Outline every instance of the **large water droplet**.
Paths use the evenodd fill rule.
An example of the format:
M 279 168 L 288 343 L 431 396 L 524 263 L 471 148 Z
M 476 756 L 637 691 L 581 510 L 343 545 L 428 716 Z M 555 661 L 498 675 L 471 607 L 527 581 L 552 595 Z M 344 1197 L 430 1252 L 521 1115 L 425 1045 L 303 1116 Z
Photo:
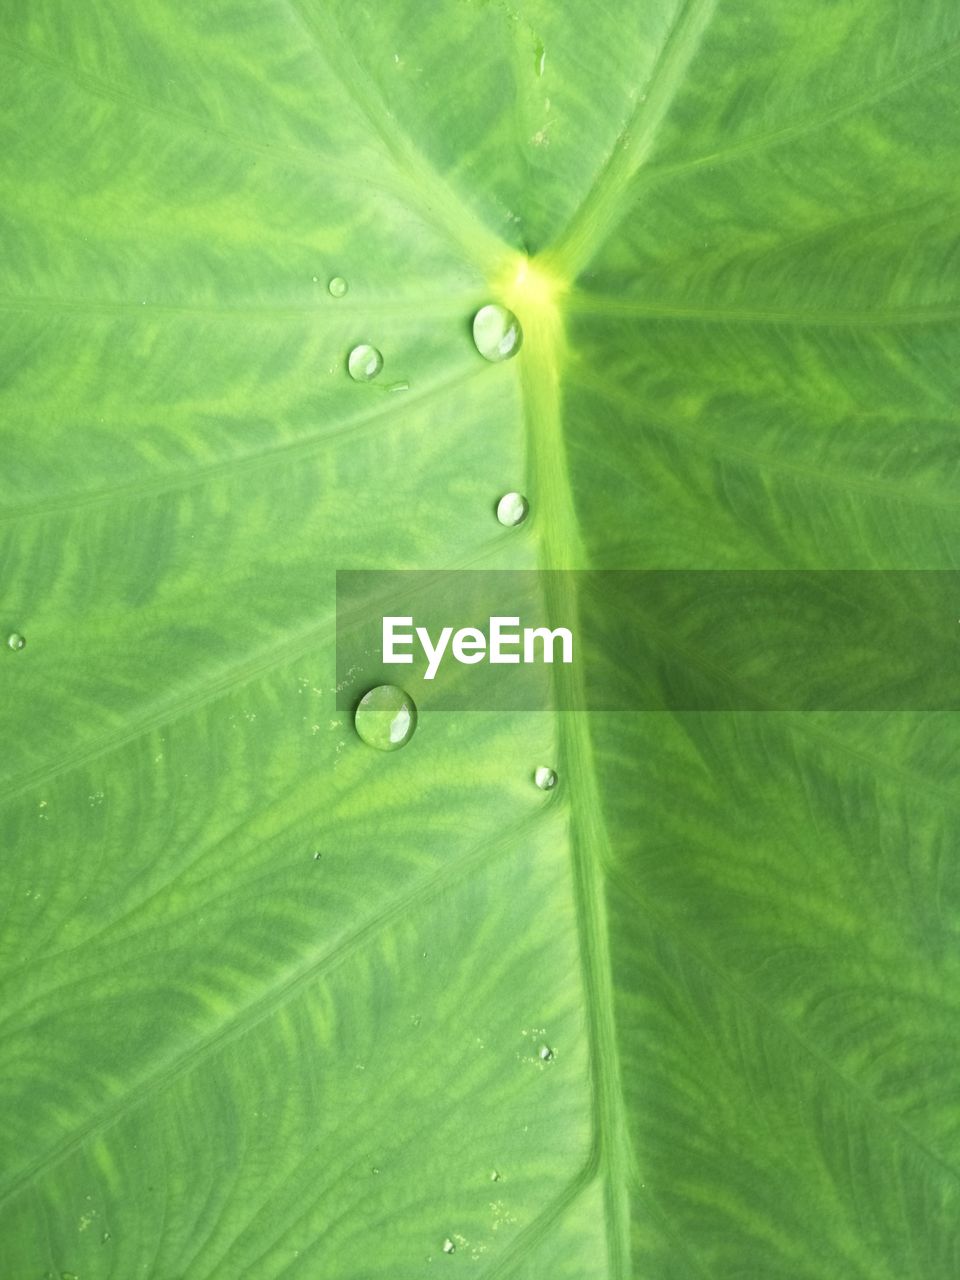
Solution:
M 496 512 L 498 521 L 503 525 L 509 527 L 518 525 L 526 518 L 529 508 L 529 504 L 524 496 L 516 492 L 511 492 L 502 496 L 498 503 Z
M 417 725 L 417 713 L 415 704 L 410 696 L 395 685 L 382 685 L 372 689 L 360 700 L 355 715 L 355 726 L 358 734 L 364 742 L 381 750 L 392 751 L 404 746 L 412 737 Z
M 331 296 L 335 298 L 342 298 L 348 292 L 348 283 L 343 277 L 335 276 L 328 281 L 328 290 Z
M 369 382 L 379 375 L 383 367 L 383 357 L 379 350 L 369 344 L 364 343 L 357 346 L 349 353 L 347 365 L 350 376 L 357 382 Z
M 442 1249 L 445 1254 L 452 1254 L 456 1251 L 456 1247 L 452 1239 L 448 1237 L 443 1242 Z
M 12 632 L 7 639 L 8 646 L 13 650 L 19 650 L 23 649 L 26 643 L 25 639 L 20 633 Z
M 553 1051 L 547 1044 L 541 1044 L 538 1050 L 538 1057 L 543 1062 L 553 1061 L 554 1055 Z
M 492 362 L 499 362 L 515 356 L 521 345 L 523 336 L 519 320 L 513 312 L 498 304 L 486 304 L 475 314 L 473 322 L 473 336 L 476 347 L 484 358 Z
M 550 790 L 557 784 L 557 774 L 552 768 L 541 766 L 536 769 L 534 776 L 535 785 L 542 790 Z

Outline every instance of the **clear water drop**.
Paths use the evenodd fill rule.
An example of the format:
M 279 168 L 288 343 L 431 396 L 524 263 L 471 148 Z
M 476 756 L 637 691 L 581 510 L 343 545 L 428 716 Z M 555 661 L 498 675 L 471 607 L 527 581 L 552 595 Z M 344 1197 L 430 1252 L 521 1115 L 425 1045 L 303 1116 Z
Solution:
M 445 1254 L 452 1254 L 456 1251 L 456 1247 L 452 1239 L 448 1237 L 443 1242 L 442 1249 Z
M 490 1174 L 490 1180 L 493 1182 L 497 1182 L 501 1181 L 501 1173 L 497 1170 L 493 1170 Z
M 393 751 L 405 745 L 414 734 L 417 723 L 417 710 L 412 698 L 399 687 L 387 684 L 375 687 L 365 694 L 358 704 L 355 715 L 355 728 L 361 739 L 369 745 L 384 751 Z
M 20 633 L 12 632 L 7 639 L 8 647 L 16 651 L 23 649 L 26 643 L 25 639 Z
M 355 347 L 349 354 L 347 364 L 349 374 L 356 382 L 369 382 L 378 376 L 383 367 L 383 357 L 378 349 L 367 343 L 363 343 Z
M 554 1052 L 547 1044 L 541 1044 L 538 1050 L 538 1056 L 541 1062 L 548 1062 L 553 1060 L 554 1056 Z
M 513 527 L 523 522 L 528 514 L 529 504 L 524 496 L 516 492 L 509 492 L 501 497 L 498 503 L 496 512 L 498 521 L 506 527 Z
M 556 784 L 558 779 L 555 771 L 551 768 L 545 766 L 541 766 L 536 769 L 534 776 L 535 785 L 542 790 L 551 790 Z
M 321 860 L 322 856 L 322 852 L 319 850 L 315 850 L 313 853 L 313 860 L 317 860 L 317 861 Z
M 335 276 L 328 281 L 328 290 L 331 296 L 335 298 L 342 298 L 348 292 L 348 283 L 343 277 Z
M 473 321 L 473 338 L 478 351 L 488 361 L 499 362 L 515 356 L 521 346 L 523 337 L 519 320 L 513 312 L 498 304 L 486 304 L 475 314 Z
M 372 1175 L 376 1176 L 380 1174 L 380 1168 L 375 1166 L 371 1170 Z

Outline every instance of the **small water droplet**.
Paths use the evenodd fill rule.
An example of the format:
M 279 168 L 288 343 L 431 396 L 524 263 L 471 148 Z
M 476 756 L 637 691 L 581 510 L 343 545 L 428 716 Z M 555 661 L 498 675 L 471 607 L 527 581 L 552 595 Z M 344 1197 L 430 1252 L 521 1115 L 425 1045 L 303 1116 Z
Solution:
M 372 1167 L 371 1171 L 372 1175 L 376 1176 L 380 1174 L 380 1167 Z
M 541 766 L 536 769 L 534 776 L 535 785 L 542 790 L 551 790 L 556 784 L 558 779 L 555 771 L 549 767 Z
M 349 354 L 347 364 L 349 374 L 356 382 L 368 382 L 377 377 L 383 368 L 383 357 L 379 350 L 366 342 L 354 348 Z
M 343 277 L 335 276 L 328 281 L 328 290 L 331 296 L 335 298 L 342 298 L 348 292 L 348 283 Z
M 15 651 L 23 649 L 26 643 L 25 639 L 20 633 L 12 632 L 8 637 L 7 642 L 8 646 Z
M 554 1052 L 547 1044 L 541 1044 L 538 1050 L 538 1057 L 543 1062 L 548 1062 L 553 1060 L 554 1056 Z
M 501 497 L 498 503 L 496 512 L 498 521 L 506 527 L 516 526 L 525 520 L 529 509 L 529 504 L 524 496 L 516 492 L 509 492 Z
M 513 312 L 498 304 L 486 304 L 475 314 L 473 322 L 473 338 L 478 351 L 488 361 L 499 362 L 515 356 L 522 343 L 522 331 L 519 320 Z
M 452 1254 L 456 1251 L 456 1247 L 452 1239 L 448 1237 L 443 1242 L 442 1249 L 445 1254 Z
M 322 857 L 322 852 L 319 850 L 315 850 L 313 853 L 313 860 L 320 860 Z
M 107 1243 L 112 1239 L 110 1231 L 104 1231 L 102 1234 L 101 1240 L 103 1244 Z
M 80 1280 L 76 1273 L 64 1271 L 61 1274 L 61 1280 Z
M 493 1170 L 490 1174 L 490 1180 L 493 1182 L 497 1182 L 501 1181 L 501 1173 L 497 1170 Z
M 413 735 L 417 724 L 417 713 L 415 704 L 410 696 L 395 685 L 380 685 L 368 691 L 359 702 L 355 715 L 355 726 L 358 734 L 364 742 L 381 750 L 392 751 L 404 746 Z

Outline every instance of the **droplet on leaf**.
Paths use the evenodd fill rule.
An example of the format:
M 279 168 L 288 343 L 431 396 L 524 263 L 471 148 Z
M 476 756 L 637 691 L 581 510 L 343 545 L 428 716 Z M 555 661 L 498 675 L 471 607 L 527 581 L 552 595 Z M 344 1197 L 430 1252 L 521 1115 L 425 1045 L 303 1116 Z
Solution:
M 500 523 L 507 527 L 515 526 L 523 522 L 527 515 L 529 508 L 529 504 L 524 496 L 516 492 L 511 492 L 502 496 L 497 505 L 497 518 Z
M 487 304 L 476 313 L 473 322 L 473 338 L 478 351 L 488 361 L 499 362 L 515 356 L 522 343 L 522 331 L 519 320 L 513 312 L 498 304 Z
M 335 298 L 342 298 L 348 292 L 348 283 L 342 276 L 335 276 L 328 281 L 328 290 L 331 296 Z
M 350 376 L 357 382 L 369 382 L 378 376 L 383 367 L 383 357 L 379 350 L 366 342 L 354 348 L 349 354 L 347 363 Z
M 412 698 L 396 685 L 380 685 L 368 691 L 359 702 L 355 715 L 355 729 L 364 742 L 383 751 L 393 751 L 405 745 L 414 734 L 417 723 L 417 710 Z
M 535 785 L 542 790 L 550 790 L 557 784 L 557 774 L 552 768 L 541 766 L 536 769 L 534 776 Z

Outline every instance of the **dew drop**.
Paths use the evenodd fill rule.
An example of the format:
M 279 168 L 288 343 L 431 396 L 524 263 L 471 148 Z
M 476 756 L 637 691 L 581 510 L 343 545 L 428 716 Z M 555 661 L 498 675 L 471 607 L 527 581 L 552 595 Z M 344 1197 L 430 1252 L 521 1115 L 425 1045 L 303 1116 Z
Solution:
M 475 314 L 473 321 L 473 338 L 478 351 L 488 361 L 499 362 L 515 356 L 521 346 L 523 336 L 519 320 L 513 312 L 498 304 L 486 304 Z
M 528 514 L 529 504 L 524 496 L 516 492 L 509 492 L 501 497 L 498 503 L 496 512 L 498 521 L 506 527 L 513 527 L 523 522 Z
M 548 1062 L 553 1060 L 554 1056 L 553 1050 L 547 1044 L 541 1044 L 538 1050 L 538 1056 L 541 1062 Z
M 501 1181 L 501 1173 L 497 1170 L 493 1170 L 490 1174 L 490 1181 L 495 1182 Z
M 445 1254 L 454 1254 L 456 1247 L 452 1239 L 448 1237 L 443 1242 L 442 1249 Z
M 23 649 L 26 643 L 25 639 L 20 633 L 12 632 L 7 639 L 8 647 L 16 651 Z
M 349 354 L 347 364 L 349 374 L 356 382 L 369 382 L 378 376 L 383 367 L 383 357 L 378 349 L 369 344 L 363 343 L 354 348 Z
M 348 292 L 348 283 L 343 277 L 335 276 L 328 281 L 328 290 L 331 296 L 335 298 L 342 298 Z
M 556 784 L 558 779 L 555 771 L 549 767 L 541 766 L 536 769 L 534 776 L 535 785 L 542 790 L 551 790 Z
M 322 859 L 322 851 L 316 849 L 313 853 L 313 859 L 318 861 Z
M 387 684 L 375 687 L 366 693 L 358 704 L 355 715 L 355 728 L 361 739 L 369 745 L 385 751 L 395 750 L 405 745 L 414 734 L 417 723 L 417 713 L 415 704 L 410 696 L 397 686 Z
M 380 1174 L 380 1168 L 375 1166 L 371 1170 L 372 1175 L 376 1176 Z

